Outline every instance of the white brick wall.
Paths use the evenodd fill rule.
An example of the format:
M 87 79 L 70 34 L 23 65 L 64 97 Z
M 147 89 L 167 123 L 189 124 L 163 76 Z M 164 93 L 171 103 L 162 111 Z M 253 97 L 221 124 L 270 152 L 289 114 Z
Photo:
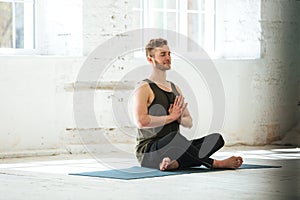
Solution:
M 223 58 L 240 59 L 255 59 L 260 58 L 260 51 L 261 29 L 260 21 L 261 15 L 261 8 L 260 0 L 253 0 L 249 1 L 241 0 L 217 0 L 216 15 L 217 23 L 216 27 L 217 53 L 218 56 Z
M 117 34 L 127 31 L 132 28 L 132 15 L 133 15 L 132 11 L 134 0 L 115 0 L 111 1 L 101 0 L 83 0 L 83 25 L 84 55 L 88 55 L 91 51 L 104 41 L 109 39 Z
M 81 56 L 83 43 L 82 38 L 82 0 L 41 0 L 37 2 L 37 17 L 36 15 L 37 24 L 36 28 L 37 32 L 37 48 L 39 54 L 46 55 Z
M 300 62 L 295 57 L 299 52 L 299 22 L 300 16 L 297 12 L 300 3 L 296 1 L 279 1 L 267 0 L 257 1 L 235 0 L 234 4 L 229 0 L 224 2 L 236 12 L 236 16 L 231 12 L 224 12 L 224 25 L 226 32 L 223 44 L 226 50 L 225 55 L 236 56 L 229 50 L 239 48 L 248 50 L 247 41 L 256 45 L 257 39 L 260 43 L 262 58 L 246 60 L 230 60 L 222 59 L 213 61 L 224 84 L 226 100 L 226 116 L 222 132 L 225 137 L 227 144 L 241 143 L 250 145 L 267 144 L 284 137 L 285 133 L 296 125 L 299 118 L 299 109 L 296 105 L 299 100 Z M 2 125 L 0 131 L 0 148 L 2 157 L 11 152 L 23 152 L 29 150 L 41 150 L 78 151 L 72 147 L 81 144 L 73 117 L 73 95 L 71 86 L 75 81 L 78 73 L 86 57 L 7 56 L 0 58 L 0 86 L 2 94 L 0 118 Z M 81 5 L 79 1 L 74 5 L 78 10 L 82 4 L 83 14 L 76 19 L 82 18 L 82 30 L 83 52 L 86 56 L 101 43 L 118 34 L 134 28 L 131 10 L 135 2 L 134 0 L 123 1 L 85 0 Z M 126 136 L 116 128 L 109 106 L 111 90 L 97 91 L 95 108 L 100 127 L 92 127 L 81 132 L 88 132 L 89 140 L 101 144 L 98 134 L 104 132 L 106 137 L 110 137 L 113 142 L 126 142 L 133 145 L 134 138 Z M 49 24 L 39 36 L 45 53 L 63 51 L 79 52 L 81 41 L 75 36 L 65 50 L 57 34 L 61 32 L 66 33 L 79 30 L 81 22 L 74 29 L 59 25 L 72 21 L 72 17 L 63 18 L 61 14 L 68 10 L 57 8 L 59 18 L 47 18 Z M 144 59 L 130 60 L 129 56 L 115 61 L 107 74 L 107 80 L 115 81 L 133 69 L 128 66 L 140 66 L 146 64 Z M 211 116 L 211 109 L 206 109 L 198 117 L 201 131 L 194 136 L 198 137 L 205 135 L 211 119 L 205 116 Z M 205 96 L 199 107 L 209 105 L 209 97 Z M 245 35 L 237 34 L 236 30 L 242 30 L 249 33 Z M 188 67 L 179 63 L 173 68 L 180 71 L 178 67 Z M 187 78 L 191 77 L 188 70 L 182 76 Z M 61 4 L 70 4 L 70 1 L 65 1 Z M 59 45 L 55 47 L 56 41 Z M 246 12 L 241 11 L 246 8 Z

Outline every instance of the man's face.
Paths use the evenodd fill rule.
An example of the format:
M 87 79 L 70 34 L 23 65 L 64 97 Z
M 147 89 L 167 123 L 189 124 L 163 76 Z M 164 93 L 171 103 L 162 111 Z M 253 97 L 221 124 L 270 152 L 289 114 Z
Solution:
M 161 70 L 169 70 L 171 67 L 171 58 L 170 53 L 171 53 L 168 46 L 167 45 L 163 45 L 165 46 L 159 47 L 154 49 L 153 54 L 152 60 L 155 64 L 155 67 Z

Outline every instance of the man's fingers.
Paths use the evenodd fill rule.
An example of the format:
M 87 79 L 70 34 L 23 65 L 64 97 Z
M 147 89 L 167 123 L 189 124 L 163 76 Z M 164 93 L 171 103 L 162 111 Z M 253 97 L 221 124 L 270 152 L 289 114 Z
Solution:
M 184 97 L 182 96 L 180 96 L 179 106 L 183 108 L 185 106 Z
M 173 105 L 175 104 L 170 104 L 169 110 L 168 110 L 170 114 L 173 108 Z
M 178 102 L 178 96 L 176 96 L 174 101 L 174 105 L 177 106 Z
M 182 109 L 182 111 L 183 113 L 186 108 L 188 104 L 189 103 L 184 103 L 184 105 Z
M 178 106 L 181 106 L 182 102 L 182 96 L 179 96 L 178 99 Z
M 174 103 L 175 106 L 178 106 L 182 108 L 184 105 L 184 98 L 181 94 L 180 96 L 176 96 Z

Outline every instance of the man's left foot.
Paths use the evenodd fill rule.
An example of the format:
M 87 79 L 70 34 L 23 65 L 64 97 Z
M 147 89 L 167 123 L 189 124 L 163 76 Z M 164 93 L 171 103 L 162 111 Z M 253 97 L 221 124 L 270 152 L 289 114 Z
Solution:
M 238 156 L 232 156 L 228 158 L 223 160 L 214 160 L 213 164 L 213 168 L 221 168 L 236 169 L 240 167 L 242 165 L 243 161 L 242 157 Z

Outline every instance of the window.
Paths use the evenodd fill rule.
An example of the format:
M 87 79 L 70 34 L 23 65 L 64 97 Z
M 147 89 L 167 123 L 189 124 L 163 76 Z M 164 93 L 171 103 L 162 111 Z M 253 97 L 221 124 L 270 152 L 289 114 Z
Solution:
M 12 49 L 35 49 L 35 29 L 34 25 L 35 11 L 35 4 L 34 0 L 0 0 L 0 50 L 3 52 L 8 51 Z
M 199 44 L 203 49 L 210 54 L 214 54 L 215 48 L 215 0 L 140 0 L 140 8 L 136 8 L 135 11 L 139 12 L 140 16 L 139 26 L 142 28 L 155 28 L 171 30 L 175 31 L 188 37 Z
M 30 54 L 47 55 L 82 56 L 82 0 L 38 0 L 0 0 L 0 54 L 19 55 Z
M 242 1 L 234 1 L 234 4 L 228 4 L 228 1 L 220 0 L 135 0 L 136 9 L 134 8 L 135 15 L 134 17 L 135 23 L 140 28 L 157 28 L 175 31 L 188 37 L 199 44 L 208 54 L 212 58 L 239 59 L 259 59 L 261 46 L 261 17 L 260 0 Z M 192 46 L 188 50 L 193 51 Z

